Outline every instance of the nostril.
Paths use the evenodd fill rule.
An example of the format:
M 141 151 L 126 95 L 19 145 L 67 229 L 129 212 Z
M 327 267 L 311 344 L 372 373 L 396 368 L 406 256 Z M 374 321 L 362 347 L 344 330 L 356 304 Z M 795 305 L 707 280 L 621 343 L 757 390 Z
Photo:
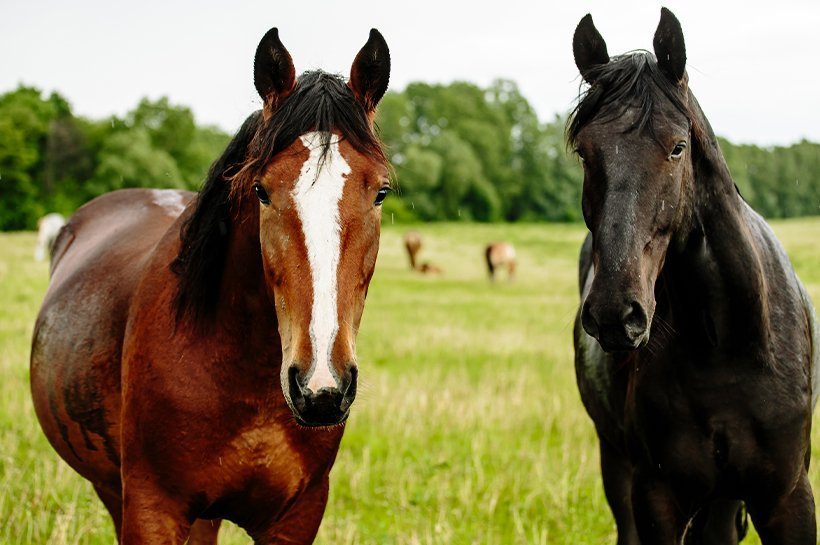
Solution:
M 299 369 L 294 365 L 288 369 L 288 391 L 291 401 L 291 402 L 298 411 L 304 411 L 307 405 L 307 401 L 302 388 L 299 382 Z
M 355 396 L 357 388 L 357 384 L 358 370 L 356 366 L 352 366 L 349 371 L 349 379 L 342 389 L 344 395 L 349 396 Z
M 643 334 L 647 327 L 647 316 L 642 306 L 637 301 L 633 301 L 626 309 L 623 316 L 623 322 L 628 335 L 634 339 Z
M 352 366 L 349 371 L 349 379 L 345 385 L 344 383 L 342 388 L 343 396 L 340 405 L 340 411 L 345 412 L 349 409 L 355 399 L 357 388 L 357 383 L 358 371 L 356 366 Z
M 591 310 L 591 306 L 588 300 L 583 303 L 581 319 L 583 327 L 590 336 L 597 338 L 599 333 L 599 328 L 597 322 L 594 317 Z

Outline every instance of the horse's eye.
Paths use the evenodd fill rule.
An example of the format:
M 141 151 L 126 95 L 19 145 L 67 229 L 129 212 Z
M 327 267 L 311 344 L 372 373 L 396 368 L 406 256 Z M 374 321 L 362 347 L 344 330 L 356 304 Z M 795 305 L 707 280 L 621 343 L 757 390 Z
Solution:
M 575 152 L 580 161 L 583 163 L 585 162 L 585 158 L 581 150 L 579 149 L 575 149 Z
M 377 206 L 381 205 L 391 190 L 391 188 L 387 187 L 382 187 L 378 192 L 374 204 Z
M 254 185 L 254 190 L 260 202 L 265 205 L 270 205 L 270 200 L 269 196 L 267 192 L 261 184 L 257 182 Z
M 681 141 L 675 146 L 669 155 L 670 159 L 676 159 L 680 157 L 686 147 L 686 142 Z

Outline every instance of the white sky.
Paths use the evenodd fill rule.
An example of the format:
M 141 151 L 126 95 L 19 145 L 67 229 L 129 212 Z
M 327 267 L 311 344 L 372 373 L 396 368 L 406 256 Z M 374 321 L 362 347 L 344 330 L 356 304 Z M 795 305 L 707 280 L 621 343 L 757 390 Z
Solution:
M 816 0 L 747 1 L 699 0 L 564 0 L 560 2 L 529 0 L 462 1 L 278 0 L 237 2 L 150 0 L 131 2 L 84 0 L 0 0 L 0 92 L 8 91 L 21 82 L 49 91 L 57 90 L 72 103 L 75 113 L 96 118 L 127 112 L 143 97 L 169 96 L 174 103 L 191 106 L 199 122 L 215 124 L 232 133 L 260 103 L 252 83 L 252 59 L 260 37 L 272 26 L 279 26 L 281 39 L 293 56 L 298 73 L 314 67 L 345 74 L 372 26 L 380 30 L 390 46 L 392 61 L 391 89 L 401 90 L 411 81 L 446 82 L 465 79 L 484 86 L 498 76 L 516 81 L 543 121 L 572 107 L 579 83 L 572 56 L 571 39 L 578 20 L 590 11 L 612 54 L 651 47 L 662 4 L 673 10 L 682 23 L 687 47 L 690 84 L 717 133 L 737 143 L 788 144 L 804 138 L 820 142 L 820 3 Z

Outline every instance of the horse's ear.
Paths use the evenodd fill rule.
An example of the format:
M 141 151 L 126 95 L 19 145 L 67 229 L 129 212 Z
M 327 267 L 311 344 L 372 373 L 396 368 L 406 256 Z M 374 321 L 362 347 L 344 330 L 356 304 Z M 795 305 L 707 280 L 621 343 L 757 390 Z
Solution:
M 358 101 L 363 105 L 368 113 L 374 112 L 377 105 L 387 90 L 390 73 L 390 56 L 388 46 L 382 35 L 375 29 L 371 29 L 368 41 L 358 53 L 352 65 L 351 69 L 349 85 Z
M 254 61 L 254 84 L 264 103 L 265 113 L 270 114 L 272 109 L 292 92 L 295 86 L 295 69 L 290 55 L 279 38 L 278 29 L 273 27 L 262 38 L 257 48 Z
M 684 39 L 682 29 L 679 21 L 671 11 L 664 7 L 661 11 L 661 18 L 653 40 L 654 49 L 659 67 L 669 80 L 676 84 L 682 81 L 685 73 L 686 55 Z
M 576 65 L 584 79 L 590 84 L 594 83 L 590 75 L 590 69 L 595 66 L 608 63 L 610 59 L 605 41 L 594 25 L 591 14 L 587 14 L 581 20 L 577 26 L 573 38 L 573 51 Z

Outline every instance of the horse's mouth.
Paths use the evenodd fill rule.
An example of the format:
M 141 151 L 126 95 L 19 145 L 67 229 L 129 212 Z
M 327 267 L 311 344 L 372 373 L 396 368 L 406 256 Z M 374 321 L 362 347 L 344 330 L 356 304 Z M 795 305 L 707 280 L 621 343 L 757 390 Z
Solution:
M 337 418 L 324 418 L 307 420 L 293 410 L 292 412 L 295 420 L 298 425 L 305 428 L 318 429 L 330 429 L 342 426 L 345 424 L 349 416 L 350 412 L 348 409 Z
M 286 402 L 295 421 L 300 427 L 316 429 L 337 427 L 345 424 L 350 412 L 350 405 L 343 409 L 335 403 L 313 403 L 302 400 L 294 404 L 290 397 L 286 395 Z
M 595 337 L 603 350 L 608 353 L 627 352 L 637 350 L 646 346 L 649 340 L 649 334 L 646 332 L 633 339 L 631 339 L 623 334 L 609 335 L 605 333 L 599 333 Z

